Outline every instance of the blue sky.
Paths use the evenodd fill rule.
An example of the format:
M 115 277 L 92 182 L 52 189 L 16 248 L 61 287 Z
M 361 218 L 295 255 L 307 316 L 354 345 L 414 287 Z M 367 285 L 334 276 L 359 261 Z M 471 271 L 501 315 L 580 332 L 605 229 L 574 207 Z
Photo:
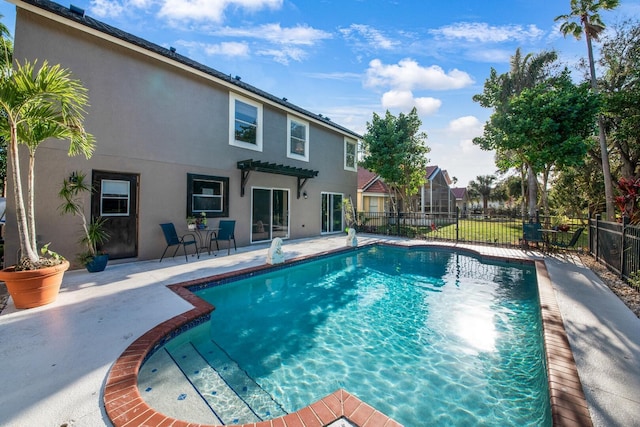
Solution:
M 416 105 L 428 139 L 430 164 L 436 164 L 458 179 L 458 186 L 464 186 L 479 175 L 494 174 L 493 153 L 481 151 L 471 143 L 472 138 L 482 134 L 482 127 L 492 112 L 472 102 L 472 96 L 480 92 L 492 66 L 500 73 L 508 71 L 510 57 L 519 46 L 524 54 L 549 49 L 557 49 L 561 62 L 573 69 L 580 58 L 586 55 L 585 41 L 562 37 L 553 18 L 569 12 L 569 0 L 449 0 L 445 1 L 359 0 L 74 0 L 60 3 L 65 6 L 72 4 L 85 10 L 87 15 L 165 47 L 174 47 L 182 54 L 227 74 L 238 75 L 246 82 L 316 113 L 326 115 L 333 121 L 363 135 L 374 114 L 408 112 Z M 608 26 L 627 18 L 640 16 L 640 0 L 622 0 L 615 11 L 601 13 Z M 2 0 L 0 7 L 4 22 L 13 34 L 15 22 L 15 5 Z M 576 70 L 572 72 L 577 79 L 582 73 Z

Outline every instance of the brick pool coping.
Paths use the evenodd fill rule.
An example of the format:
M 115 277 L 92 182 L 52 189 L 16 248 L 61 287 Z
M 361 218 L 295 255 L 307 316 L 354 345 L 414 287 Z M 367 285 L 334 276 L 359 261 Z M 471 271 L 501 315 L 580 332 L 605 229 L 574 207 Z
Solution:
M 106 412 L 115 427 L 215 427 L 219 426 L 181 421 L 156 411 L 143 400 L 137 386 L 139 370 L 146 359 L 165 340 L 199 318 L 208 318 L 214 307 L 191 292 L 189 288 L 215 281 L 221 281 L 240 275 L 244 276 L 275 268 L 271 265 L 266 264 L 236 271 L 167 286 L 174 292 L 195 307 L 156 326 L 137 339 L 124 351 L 111 368 L 104 388 L 103 398 Z M 539 292 L 553 425 L 565 427 L 588 427 L 593 425 L 553 288 L 544 262 L 537 259 L 535 263 Z M 240 427 L 322 427 L 342 419 L 347 420 L 359 427 L 401 427 L 398 423 L 346 391 L 340 389 L 310 405 L 286 416 L 256 423 L 244 424 Z M 288 260 L 278 268 L 321 256 L 355 250 L 351 248 L 344 248 Z M 507 258 L 482 255 L 473 250 L 461 249 L 480 256 L 508 262 L 513 260 Z

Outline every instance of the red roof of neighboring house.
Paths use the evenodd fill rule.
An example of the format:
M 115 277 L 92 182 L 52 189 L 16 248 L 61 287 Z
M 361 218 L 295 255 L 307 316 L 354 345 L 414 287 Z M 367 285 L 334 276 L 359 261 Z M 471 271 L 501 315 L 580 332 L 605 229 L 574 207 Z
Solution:
M 361 167 L 359 167 L 358 170 L 358 189 L 364 189 L 367 185 L 368 184 L 375 179 L 378 175 L 368 170 Z
M 358 168 L 358 190 L 377 193 L 388 193 L 389 191 L 388 186 L 380 179 L 379 175 L 366 169 L 362 168 Z

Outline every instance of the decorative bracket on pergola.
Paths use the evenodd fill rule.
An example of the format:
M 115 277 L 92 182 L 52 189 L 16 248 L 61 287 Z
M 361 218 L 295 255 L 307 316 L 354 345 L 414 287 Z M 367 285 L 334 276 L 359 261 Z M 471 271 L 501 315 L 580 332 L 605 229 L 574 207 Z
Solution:
M 272 163 L 257 161 L 250 159 L 249 160 L 239 161 L 237 163 L 237 168 L 241 170 L 241 197 L 244 197 L 245 191 L 245 186 L 248 180 L 251 171 L 255 171 L 282 175 L 293 176 L 297 178 L 297 198 L 299 199 L 301 195 L 301 191 L 309 178 L 313 178 L 317 176 L 319 172 L 314 170 L 299 168 Z

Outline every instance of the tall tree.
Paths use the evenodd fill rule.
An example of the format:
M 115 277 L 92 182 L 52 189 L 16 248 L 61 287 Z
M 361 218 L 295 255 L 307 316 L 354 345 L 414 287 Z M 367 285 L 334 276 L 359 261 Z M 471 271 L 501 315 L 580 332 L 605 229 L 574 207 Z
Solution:
M 473 100 L 486 108 L 493 108 L 497 114 L 506 114 L 509 106 L 509 102 L 514 96 L 518 96 L 524 88 L 531 88 L 548 78 L 554 70 L 557 54 L 553 51 L 544 51 L 538 54 L 529 53 L 523 56 L 519 47 L 510 60 L 510 71 L 499 76 L 493 67 L 490 73 L 490 77 L 486 80 L 483 93 L 474 95 Z M 492 139 L 478 138 L 473 142 L 486 150 L 495 149 L 501 157 L 500 168 L 504 170 L 512 167 L 526 171 L 528 177 L 529 205 L 528 209 L 530 217 L 534 215 L 537 208 L 537 195 L 538 183 L 536 171 L 532 165 L 528 164 L 526 159 L 518 149 L 510 149 L 509 153 L 500 153 L 501 147 L 494 145 Z M 485 137 L 491 133 L 485 132 Z
M 560 29 L 564 36 L 570 34 L 579 40 L 584 32 L 586 39 L 590 72 L 591 87 L 597 95 L 598 89 L 593 55 L 592 40 L 598 40 L 605 27 L 599 15 L 599 10 L 611 10 L 618 6 L 620 0 L 570 0 L 570 13 L 556 17 L 555 22 L 562 21 Z M 613 189 L 613 179 L 611 175 L 608 148 L 602 114 L 598 119 L 598 131 L 605 188 L 606 214 L 609 221 L 613 220 L 615 216 L 615 211 Z
M 640 178 L 640 21 L 626 21 L 615 25 L 608 31 L 602 41 L 601 56 L 599 62 L 605 70 L 604 75 L 599 81 L 604 101 L 604 108 L 603 113 L 612 146 L 610 161 L 613 175 L 625 178 Z M 615 170 L 615 164 L 619 164 L 620 170 Z
M 497 178 L 493 175 L 482 175 L 476 177 L 476 180 L 472 180 L 469 184 L 470 191 L 474 195 L 478 195 L 482 198 L 483 206 L 483 211 L 486 215 L 488 208 L 488 203 L 491 198 L 494 189 L 492 185 Z
M 584 160 L 588 146 L 589 137 L 594 130 L 595 118 L 599 108 L 598 97 L 593 94 L 586 85 L 575 86 L 571 80 L 569 72 L 565 70 L 560 76 L 552 78 L 530 89 L 524 89 L 521 94 L 512 98 L 504 114 L 496 112 L 491 116 L 489 124 L 485 128 L 484 143 L 490 142 L 503 150 L 511 150 L 518 151 L 528 165 L 541 173 L 543 178 L 542 199 L 545 210 L 548 214 L 546 191 L 550 174 L 553 168 L 560 169 L 581 164 Z
M 392 199 L 394 211 L 398 212 L 397 199 L 402 200 L 405 207 L 410 208 L 409 198 L 418 192 L 426 180 L 426 166 L 428 162 L 426 155 L 431 150 L 426 144 L 427 134 L 419 130 L 422 123 L 417 114 L 417 109 L 413 108 L 409 114 L 400 113 L 397 118 L 388 111 L 383 118 L 374 112 L 372 121 L 367 123 L 367 131 L 363 137 L 362 144 L 364 155 L 362 166 L 380 175 L 384 182 L 388 185 L 395 195 Z

